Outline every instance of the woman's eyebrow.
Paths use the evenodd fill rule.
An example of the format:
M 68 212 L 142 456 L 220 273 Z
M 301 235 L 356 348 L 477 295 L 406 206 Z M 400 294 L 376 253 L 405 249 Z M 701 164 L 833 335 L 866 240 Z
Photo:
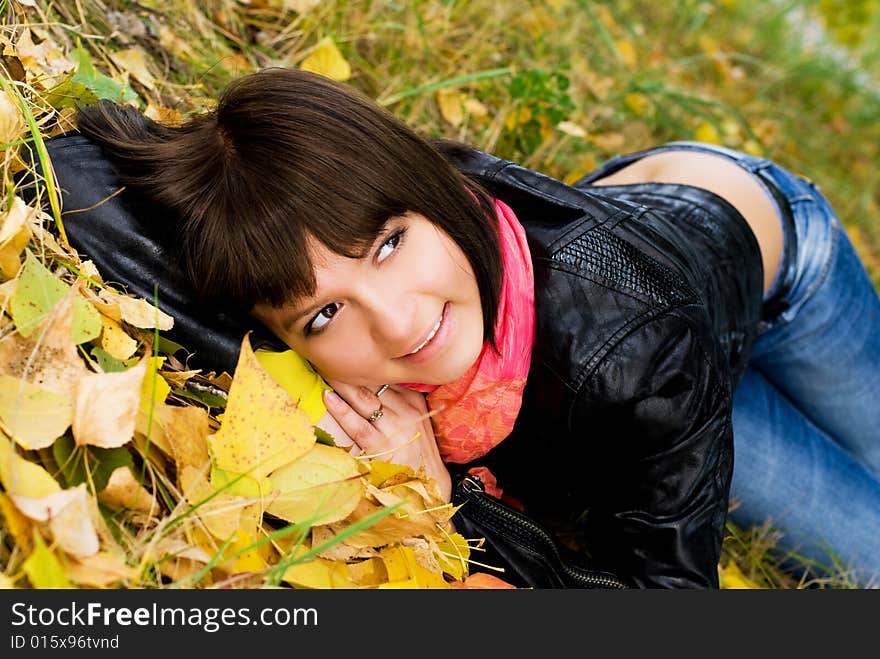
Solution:
M 287 318 L 282 324 L 282 329 L 286 332 L 291 330 L 303 317 L 314 314 L 324 306 L 326 306 L 318 302 L 317 304 L 313 304 L 287 317 Z

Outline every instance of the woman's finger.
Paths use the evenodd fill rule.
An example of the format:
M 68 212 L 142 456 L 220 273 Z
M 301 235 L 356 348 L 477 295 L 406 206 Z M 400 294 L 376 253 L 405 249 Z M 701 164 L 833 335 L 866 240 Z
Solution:
M 329 412 L 352 441 L 364 450 L 369 450 L 382 439 L 381 433 L 344 399 L 339 394 L 328 390 L 324 395 L 325 403 Z

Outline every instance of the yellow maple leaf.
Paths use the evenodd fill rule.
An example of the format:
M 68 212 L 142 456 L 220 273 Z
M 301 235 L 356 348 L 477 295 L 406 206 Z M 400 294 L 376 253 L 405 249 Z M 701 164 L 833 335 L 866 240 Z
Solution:
M 220 484 L 220 474 L 243 476 L 237 484 L 245 490 L 239 491 L 234 484 L 228 492 L 254 496 L 253 486 L 257 486 L 257 495 L 267 494 L 265 477 L 280 467 L 302 456 L 315 445 L 316 436 L 308 415 L 293 401 L 285 389 L 276 383 L 257 361 L 247 335 L 243 339 L 220 429 L 208 439 L 214 467 L 218 474 L 218 480 L 211 479 L 216 489 Z
M 433 572 L 419 564 L 414 551 L 408 547 L 400 546 L 391 546 L 380 552 L 388 574 L 388 582 L 379 585 L 379 589 L 403 589 L 452 588 L 441 575 Z
M 338 81 L 347 81 L 351 76 L 351 67 L 331 37 L 325 37 L 318 42 L 312 51 L 300 64 L 300 69 L 319 74 Z

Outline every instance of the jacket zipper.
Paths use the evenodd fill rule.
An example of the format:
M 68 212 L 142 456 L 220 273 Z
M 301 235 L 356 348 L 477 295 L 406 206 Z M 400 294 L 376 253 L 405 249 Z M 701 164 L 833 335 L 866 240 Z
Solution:
M 554 554 L 563 571 L 577 581 L 586 586 L 597 586 L 603 588 L 625 589 L 629 587 L 622 581 L 612 576 L 593 573 L 587 574 L 580 570 L 575 569 L 565 564 L 555 547 L 555 541 L 546 532 L 543 528 L 513 513 L 504 506 L 485 494 L 485 490 L 480 480 L 468 475 L 464 477 L 461 483 L 462 490 L 476 499 L 477 495 L 482 504 L 490 507 L 493 512 L 522 527 L 526 527 L 541 537 L 547 545 L 554 548 Z

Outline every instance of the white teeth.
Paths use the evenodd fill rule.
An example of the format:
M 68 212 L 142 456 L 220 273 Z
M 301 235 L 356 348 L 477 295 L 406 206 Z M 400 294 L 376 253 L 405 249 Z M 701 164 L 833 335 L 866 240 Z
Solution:
M 423 347 L 429 343 L 439 329 L 443 319 L 441 316 L 441 318 L 431 331 L 425 341 L 415 349 L 408 354 L 414 354 L 421 350 Z

